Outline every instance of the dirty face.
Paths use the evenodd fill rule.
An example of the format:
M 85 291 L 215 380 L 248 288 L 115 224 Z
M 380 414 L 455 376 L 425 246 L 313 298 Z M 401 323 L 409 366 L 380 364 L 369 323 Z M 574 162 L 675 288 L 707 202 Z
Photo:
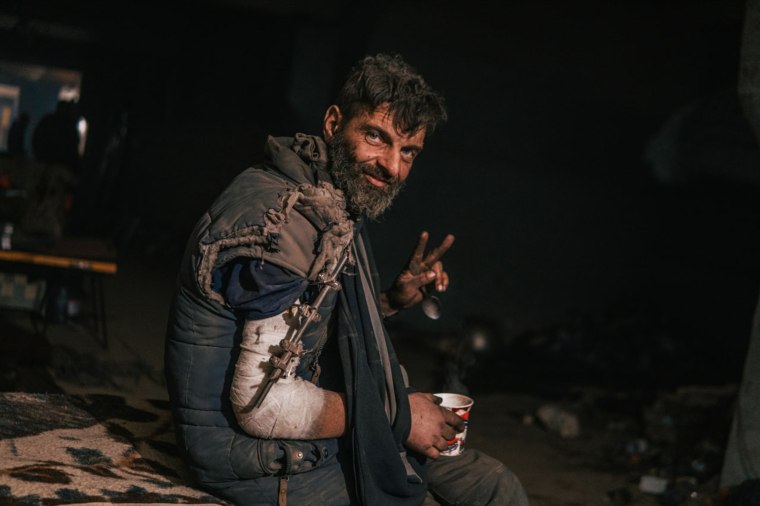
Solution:
M 386 210 L 401 190 L 410 173 L 414 160 L 422 149 L 425 135 L 425 128 L 409 133 L 399 132 L 393 125 L 392 117 L 388 112 L 388 105 L 384 104 L 372 111 L 366 111 L 345 121 L 338 107 L 332 105 L 326 113 L 324 127 L 324 136 L 329 145 L 332 165 L 331 172 L 334 181 L 346 194 L 350 211 L 371 218 L 376 218 Z

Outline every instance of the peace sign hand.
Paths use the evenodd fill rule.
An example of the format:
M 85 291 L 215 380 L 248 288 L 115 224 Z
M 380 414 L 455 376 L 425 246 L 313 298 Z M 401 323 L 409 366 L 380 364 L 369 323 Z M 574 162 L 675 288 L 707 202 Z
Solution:
M 387 317 L 395 314 L 398 310 L 412 307 L 420 303 L 424 299 L 423 287 L 435 282 L 435 291 L 444 292 L 449 286 L 449 276 L 444 270 L 440 259 L 453 244 L 455 239 L 453 235 L 449 234 L 445 237 L 441 244 L 426 253 L 426 249 L 429 237 L 428 232 L 422 231 L 418 243 L 411 255 L 406 266 L 398 275 L 390 288 L 381 294 L 381 303 L 383 315 Z

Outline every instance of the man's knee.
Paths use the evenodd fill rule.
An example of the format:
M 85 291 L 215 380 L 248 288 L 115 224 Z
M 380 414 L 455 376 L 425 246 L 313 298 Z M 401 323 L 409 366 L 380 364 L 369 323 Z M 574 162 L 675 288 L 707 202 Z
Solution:
M 428 473 L 429 489 L 438 502 L 445 505 L 451 504 L 528 506 L 527 496 L 517 476 L 500 461 L 477 450 L 469 449 L 458 457 L 442 457 L 431 463 Z

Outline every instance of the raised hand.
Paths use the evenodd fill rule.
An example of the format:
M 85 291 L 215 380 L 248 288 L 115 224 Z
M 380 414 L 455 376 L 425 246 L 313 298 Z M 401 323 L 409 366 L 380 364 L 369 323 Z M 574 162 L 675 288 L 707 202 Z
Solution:
M 442 293 L 448 288 L 449 278 L 440 259 L 453 244 L 455 239 L 453 235 L 449 234 L 445 237 L 441 244 L 427 252 L 426 251 L 429 236 L 428 232 L 422 231 L 418 243 L 410 256 L 407 264 L 398 275 L 390 288 L 381 294 L 381 303 L 383 307 L 383 313 L 386 317 L 402 309 L 406 309 L 414 306 L 422 301 L 424 297 L 421 287 L 434 283 L 435 290 Z

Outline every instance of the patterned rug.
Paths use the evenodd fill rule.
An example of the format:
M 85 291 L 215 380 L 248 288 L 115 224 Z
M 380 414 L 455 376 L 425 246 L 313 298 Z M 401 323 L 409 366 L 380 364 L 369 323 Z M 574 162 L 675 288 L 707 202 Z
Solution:
M 186 474 L 178 455 L 167 401 L 136 399 L 105 395 L 80 396 L 56 394 L 0 393 L 0 505 L 48 505 L 94 503 L 205 504 L 222 505 L 229 504 L 189 486 Z

